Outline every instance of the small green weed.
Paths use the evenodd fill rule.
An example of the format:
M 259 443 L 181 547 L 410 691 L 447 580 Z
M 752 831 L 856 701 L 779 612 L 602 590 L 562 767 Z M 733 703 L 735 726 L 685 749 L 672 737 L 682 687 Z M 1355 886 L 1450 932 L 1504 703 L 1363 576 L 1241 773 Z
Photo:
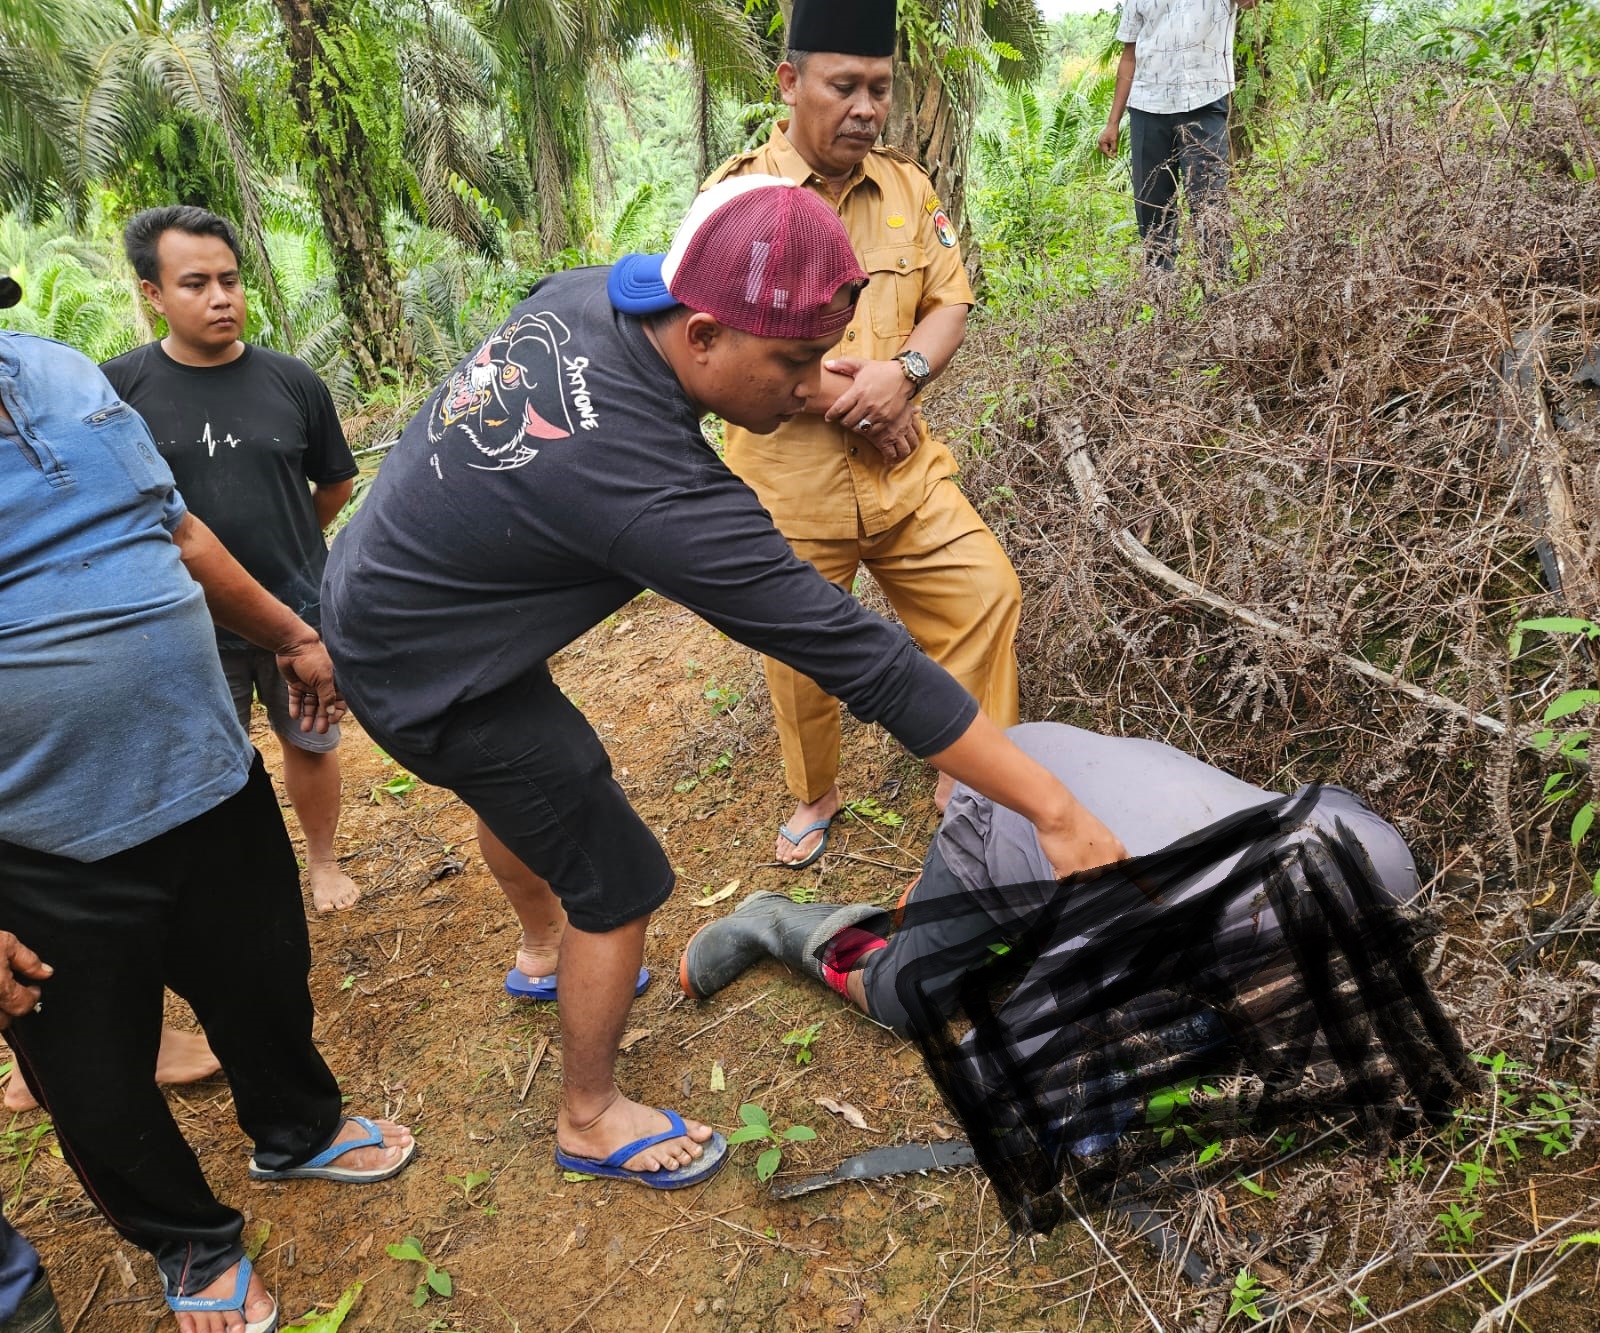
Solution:
M 1564 761 L 1563 770 L 1547 777 L 1542 795 L 1545 806 L 1555 806 L 1588 789 L 1590 728 L 1566 728 L 1559 732 L 1551 725 L 1600 703 L 1600 689 L 1568 689 L 1548 705 L 1543 714 L 1544 728 L 1528 738 L 1532 746 L 1549 751 L 1554 758 Z M 1591 643 L 1600 639 L 1600 624 L 1572 617 L 1550 617 L 1518 621 L 1509 640 L 1510 657 L 1519 656 L 1526 631 L 1573 636 Z M 1574 850 L 1581 847 L 1593 827 L 1597 812 L 1596 802 L 1591 799 L 1582 804 L 1572 818 L 1568 836 Z M 1591 883 L 1592 891 L 1600 896 L 1600 869 L 1595 870 Z
M 412 792 L 418 785 L 418 780 L 411 774 L 397 765 L 381 748 L 374 746 L 374 750 L 386 768 L 395 768 L 396 772 L 385 781 L 374 785 L 370 788 L 369 797 L 372 804 L 381 805 L 385 796 L 396 800 Z
M 804 1125 L 793 1125 L 781 1132 L 774 1129 L 765 1109 L 753 1103 L 745 1103 L 738 1108 L 742 1125 L 727 1137 L 730 1145 L 752 1142 L 770 1142 L 771 1146 L 761 1152 L 756 1161 L 756 1173 L 758 1181 L 765 1182 L 775 1174 L 781 1162 L 784 1144 L 814 1140 L 817 1136 L 814 1130 Z
M 5 1132 L 0 1135 L 0 1159 L 17 1162 L 17 1177 L 13 1191 L 5 1206 L 5 1211 L 14 1213 L 21 1198 L 28 1172 L 42 1140 L 53 1131 L 51 1121 L 42 1121 L 26 1131 L 17 1130 L 17 1118 L 14 1114 Z M 54 1155 L 60 1156 L 59 1146 L 52 1144 L 49 1151 Z
M 1160 1128 L 1159 1141 L 1161 1147 L 1170 1146 L 1181 1132 L 1198 1150 L 1196 1165 L 1206 1165 L 1223 1151 L 1223 1142 L 1219 1135 L 1209 1134 L 1181 1119 L 1181 1113 L 1192 1108 L 1196 1089 L 1209 1098 L 1219 1097 L 1218 1089 L 1200 1083 L 1198 1079 L 1189 1079 L 1153 1093 L 1146 1107 L 1146 1125 Z
M 1253 1321 L 1260 1321 L 1263 1317 L 1260 1312 L 1259 1303 L 1266 1290 L 1261 1282 L 1249 1272 L 1248 1268 L 1241 1268 L 1235 1277 L 1230 1294 L 1230 1303 L 1226 1318 L 1232 1320 L 1242 1315 Z
M 881 807 L 875 798 L 869 796 L 845 804 L 844 809 L 846 813 L 865 822 L 869 822 L 888 828 L 900 828 L 904 823 L 903 817 L 893 810 Z
M 485 1216 L 492 1217 L 497 1215 L 498 1209 L 495 1205 L 485 1203 L 473 1197 L 474 1193 L 491 1180 L 491 1171 L 473 1171 L 462 1177 L 446 1175 L 444 1180 L 460 1189 L 466 1203 L 482 1212 Z
M 1483 1217 L 1482 1210 L 1465 1208 L 1461 1202 L 1453 1202 L 1436 1219 L 1440 1226 L 1443 1239 L 1454 1248 L 1464 1248 L 1474 1242 L 1476 1225 Z
M 413 1294 L 412 1301 L 413 1308 L 422 1308 L 433 1295 L 448 1299 L 453 1294 L 453 1284 L 450 1274 L 427 1258 L 418 1239 L 408 1235 L 401 1243 L 386 1245 L 386 1251 L 390 1257 L 399 1260 L 424 1264 L 424 1273 Z
M 783 1045 L 795 1047 L 794 1056 L 796 1064 L 802 1066 L 809 1064 L 814 1059 L 812 1048 L 824 1024 L 820 1021 L 801 1029 L 788 1032 L 781 1039 Z
M 715 678 L 709 678 L 703 691 L 703 696 L 707 701 L 714 716 L 733 711 L 742 700 L 743 696 L 741 692 L 731 686 L 719 683 Z

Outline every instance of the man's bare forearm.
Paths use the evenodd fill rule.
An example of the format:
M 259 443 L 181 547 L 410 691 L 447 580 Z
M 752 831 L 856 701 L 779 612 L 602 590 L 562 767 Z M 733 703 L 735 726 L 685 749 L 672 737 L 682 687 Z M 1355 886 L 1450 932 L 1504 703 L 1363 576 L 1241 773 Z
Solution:
M 319 528 L 324 531 L 330 526 L 349 499 L 353 491 L 354 479 L 337 482 L 314 485 L 312 491 L 313 504 Z
M 969 308 L 964 304 L 941 307 L 931 312 L 917 324 L 900 350 L 916 350 L 929 362 L 930 380 L 938 377 L 949 365 L 963 344 L 967 329 Z
M 1119 131 L 1130 93 L 1136 67 L 1136 52 L 1134 43 L 1124 43 L 1116 74 L 1113 99 L 1107 122 L 1107 131 Z
M 185 516 L 172 536 L 186 569 L 203 590 L 213 621 L 250 642 L 275 653 L 320 640 L 315 631 L 251 577 L 203 522 L 190 513 Z

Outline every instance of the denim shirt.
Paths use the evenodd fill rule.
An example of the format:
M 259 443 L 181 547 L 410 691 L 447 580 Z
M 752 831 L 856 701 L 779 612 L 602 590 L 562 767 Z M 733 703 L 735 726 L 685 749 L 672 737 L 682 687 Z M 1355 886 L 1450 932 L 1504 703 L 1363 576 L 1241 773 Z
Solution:
M 233 711 L 203 594 L 184 568 L 172 536 L 187 511 L 143 421 L 114 391 L 95 365 L 70 347 L 29 335 L 0 331 L 0 401 L 11 418 L 9 431 L 0 421 L 0 841 L 88 862 L 134 847 L 207 811 L 244 786 L 253 750 Z

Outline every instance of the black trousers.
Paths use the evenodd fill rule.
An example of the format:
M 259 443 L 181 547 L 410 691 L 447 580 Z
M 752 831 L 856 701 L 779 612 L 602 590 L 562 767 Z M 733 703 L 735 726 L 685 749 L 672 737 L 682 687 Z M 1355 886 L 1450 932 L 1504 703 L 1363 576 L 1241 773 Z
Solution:
M 1152 113 L 1130 108 L 1130 143 L 1136 219 L 1150 265 L 1165 269 L 1172 268 L 1178 240 L 1177 188 L 1181 178 L 1191 212 L 1199 225 L 1202 252 L 1210 269 L 1223 272 L 1231 242 L 1221 213 L 1225 206 L 1230 154 L 1227 126 L 1230 100 L 1225 96 L 1212 103 L 1181 113 Z
M 154 1081 L 166 986 L 191 1004 L 232 1088 L 239 1124 L 254 1142 L 257 1163 L 270 1170 L 301 1164 L 331 1142 L 341 1124 L 340 1090 L 312 1041 L 313 1008 L 307 985 L 310 949 L 296 862 L 269 779 L 257 754 L 246 787 L 216 808 L 139 846 L 96 862 L 80 862 L 0 842 L 0 923 L 54 967 L 38 1012 L 18 1017 L 7 1034 L 20 1067 L 53 1122 L 66 1159 L 108 1221 L 128 1240 L 153 1253 L 173 1292 L 195 1293 L 239 1260 L 242 1217 L 216 1200 Z

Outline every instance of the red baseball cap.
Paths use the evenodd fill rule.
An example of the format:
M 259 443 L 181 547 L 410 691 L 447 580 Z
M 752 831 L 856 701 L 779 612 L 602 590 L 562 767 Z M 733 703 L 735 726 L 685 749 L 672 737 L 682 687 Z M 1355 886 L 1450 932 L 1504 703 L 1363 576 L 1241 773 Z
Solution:
M 840 334 L 853 319 L 855 301 L 842 310 L 828 310 L 842 287 L 860 288 L 867 280 L 837 214 L 816 195 L 787 179 L 760 174 L 728 179 L 700 193 L 665 255 L 628 254 L 612 266 L 607 289 L 614 308 L 636 316 L 658 313 L 681 304 L 739 330 L 764 338 L 812 339 Z

